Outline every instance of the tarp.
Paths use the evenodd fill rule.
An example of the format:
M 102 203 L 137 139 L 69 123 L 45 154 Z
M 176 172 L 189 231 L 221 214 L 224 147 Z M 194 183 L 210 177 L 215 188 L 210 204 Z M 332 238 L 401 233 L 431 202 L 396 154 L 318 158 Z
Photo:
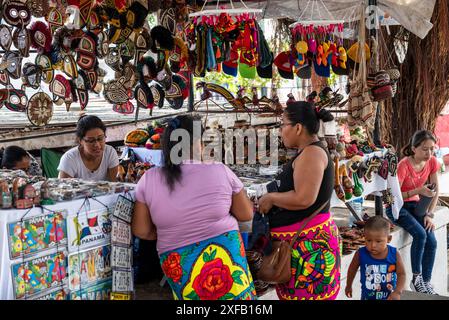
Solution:
M 309 18 L 312 16 L 316 19 L 321 13 L 323 18 L 328 16 L 326 10 L 317 10 L 317 7 L 322 9 L 324 3 L 326 7 L 335 19 L 348 21 L 354 19 L 354 13 L 359 5 L 368 3 L 368 1 L 338 0 L 310 1 L 315 3 L 314 9 L 310 3 L 307 7 L 308 0 L 270 0 L 264 1 L 250 0 L 244 2 L 248 7 L 264 9 L 264 18 L 290 18 L 296 20 L 301 16 Z M 434 8 L 436 0 L 378 0 L 378 5 L 379 9 L 389 14 L 405 28 L 419 37 L 423 39 L 434 25 L 430 22 Z
M 42 162 L 43 175 L 47 178 L 57 178 L 58 176 L 58 170 L 57 170 L 62 154 L 58 153 L 46 148 L 41 148 L 41 164 Z

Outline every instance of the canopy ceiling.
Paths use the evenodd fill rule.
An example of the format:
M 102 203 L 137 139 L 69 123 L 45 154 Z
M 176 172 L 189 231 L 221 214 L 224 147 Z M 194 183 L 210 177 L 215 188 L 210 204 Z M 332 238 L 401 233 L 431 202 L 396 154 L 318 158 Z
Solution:
M 362 3 L 368 4 L 368 1 L 352 0 L 337 0 L 309 1 L 316 4 L 312 12 L 312 5 L 307 6 L 308 0 L 268 0 L 266 1 L 252 0 L 245 1 L 248 7 L 264 9 L 264 18 L 290 18 L 296 20 L 302 15 L 308 19 L 312 16 L 315 20 L 321 14 L 323 18 L 329 17 L 325 9 L 317 10 L 317 6 L 322 9 L 323 2 L 335 19 L 341 19 L 349 21 L 354 19 L 357 7 Z M 434 8 L 436 0 L 378 0 L 378 7 L 383 11 L 388 13 L 398 22 L 408 30 L 421 38 L 425 37 L 433 25 L 430 21 Z M 235 6 L 241 6 L 238 1 L 234 1 Z

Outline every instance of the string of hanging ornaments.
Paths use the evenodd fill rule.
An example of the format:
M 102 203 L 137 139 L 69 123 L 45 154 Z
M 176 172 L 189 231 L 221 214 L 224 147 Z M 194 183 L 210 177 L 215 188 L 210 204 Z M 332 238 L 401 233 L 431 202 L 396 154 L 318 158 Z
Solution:
M 242 0 L 238 8 L 232 0 L 229 8 L 220 7 L 220 1 L 216 2 L 215 9 L 205 9 L 209 0 L 206 0 L 200 11 L 189 14 L 191 22 L 186 31 L 189 48 L 194 48 L 194 60 L 190 67 L 196 77 L 204 77 L 206 72 L 223 72 L 234 77 L 239 74 L 245 78 L 254 78 L 256 74 L 256 67 L 271 65 L 272 57 L 262 32 L 256 20 L 256 15 L 262 13 L 262 9 L 249 8 Z
M 281 76 L 288 79 L 293 79 L 293 74 L 302 79 L 311 79 L 312 68 L 319 77 L 330 77 L 330 70 L 339 75 L 348 75 L 349 71 L 347 64 L 347 52 L 343 45 L 343 28 L 344 20 L 336 20 L 323 1 L 319 0 L 310 0 L 303 9 L 297 21 L 289 26 L 291 31 L 292 39 L 292 44 L 289 51 L 285 51 L 276 57 L 274 62 L 278 69 Z
M 215 9 L 204 9 L 209 1 L 206 0 L 203 5 L 200 11 L 189 14 L 189 18 L 202 17 L 217 17 L 222 14 L 226 14 L 232 16 L 239 16 L 246 17 L 251 14 L 255 15 L 264 11 L 261 9 L 256 9 L 250 8 L 241 0 L 239 2 L 244 6 L 239 8 L 235 7 L 233 2 L 234 1 L 230 0 L 230 4 L 231 8 L 220 7 L 220 0 L 218 0 Z

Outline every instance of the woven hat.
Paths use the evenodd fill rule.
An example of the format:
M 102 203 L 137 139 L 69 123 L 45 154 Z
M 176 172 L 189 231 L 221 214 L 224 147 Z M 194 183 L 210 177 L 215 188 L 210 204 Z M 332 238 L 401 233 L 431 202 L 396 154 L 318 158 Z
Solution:
M 264 67 L 258 66 L 257 69 L 257 73 L 260 78 L 269 79 L 271 79 L 273 75 L 273 63 L 268 64 L 270 65 Z
M 222 72 L 226 74 L 235 77 L 238 75 L 238 63 L 236 62 L 231 61 L 227 60 L 229 61 L 224 61 L 222 64 Z
M 239 67 L 239 73 L 241 77 L 250 79 L 254 79 L 256 76 L 256 67 L 254 66 L 251 67 L 244 63 L 240 63 L 240 61 L 238 65 Z
M 279 74 L 284 78 L 287 79 L 293 79 L 293 74 L 292 65 L 290 59 L 290 51 L 283 51 L 276 56 L 273 63 L 277 66 Z

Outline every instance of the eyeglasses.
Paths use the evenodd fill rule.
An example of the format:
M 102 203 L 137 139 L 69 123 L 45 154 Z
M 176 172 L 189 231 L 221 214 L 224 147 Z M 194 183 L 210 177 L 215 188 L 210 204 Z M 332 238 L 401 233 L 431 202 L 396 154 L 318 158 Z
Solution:
M 292 125 L 292 126 L 295 124 L 291 123 L 282 123 L 280 126 L 281 129 L 288 125 Z
M 101 143 L 105 142 L 106 136 L 102 135 L 104 136 L 100 136 L 96 138 L 83 139 L 86 143 L 94 145 L 92 144 L 95 144 L 97 142 Z

